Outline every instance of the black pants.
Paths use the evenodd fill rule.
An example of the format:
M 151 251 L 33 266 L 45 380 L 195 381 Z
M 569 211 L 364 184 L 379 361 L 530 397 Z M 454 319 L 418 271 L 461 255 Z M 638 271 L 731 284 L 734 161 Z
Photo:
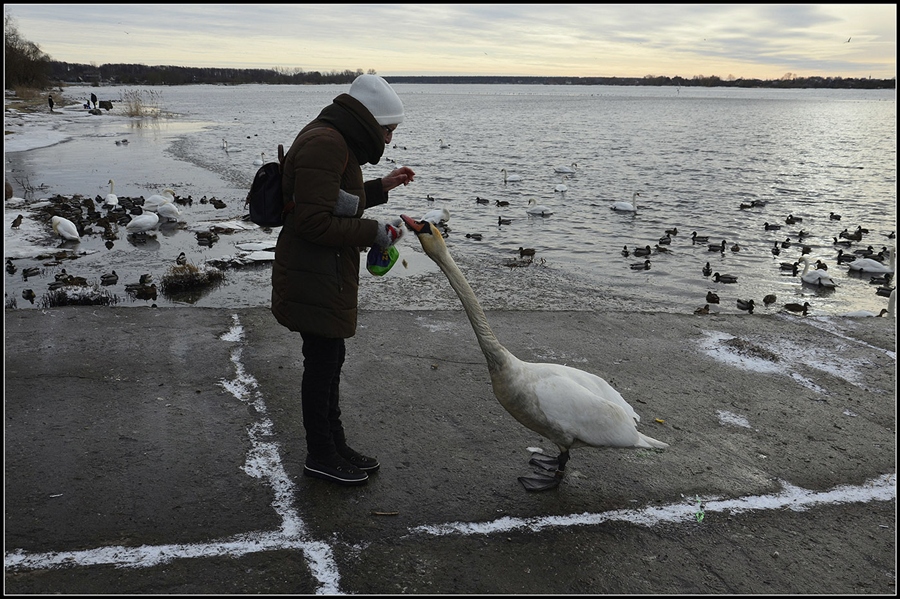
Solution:
M 303 422 L 305 428 L 308 453 L 315 458 L 324 458 L 336 453 L 336 448 L 346 444 L 339 404 L 339 389 L 341 370 L 345 357 L 345 339 L 327 338 L 301 332 L 303 344 L 304 367 L 301 390 Z

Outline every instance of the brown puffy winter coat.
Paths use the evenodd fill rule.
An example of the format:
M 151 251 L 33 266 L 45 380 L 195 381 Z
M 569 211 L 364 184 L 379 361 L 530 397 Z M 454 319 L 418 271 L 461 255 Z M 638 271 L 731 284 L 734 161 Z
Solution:
M 360 262 L 360 252 L 373 244 L 377 233 L 378 221 L 360 218 L 366 208 L 385 203 L 388 199 L 379 178 L 363 183 L 361 164 L 378 162 L 384 150 L 384 136 L 382 128 L 363 105 L 347 94 L 342 94 L 298 134 L 286 155 L 282 180 L 286 203 L 293 197 L 296 206 L 286 218 L 276 245 L 272 276 L 272 313 L 281 324 L 291 330 L 333 338 L 351 338 L 356 332 Z M 344 216 L 335 213 L 346 213 L 346 203 L 337 208 L 340 189 L 360 198 L 356 211 Z

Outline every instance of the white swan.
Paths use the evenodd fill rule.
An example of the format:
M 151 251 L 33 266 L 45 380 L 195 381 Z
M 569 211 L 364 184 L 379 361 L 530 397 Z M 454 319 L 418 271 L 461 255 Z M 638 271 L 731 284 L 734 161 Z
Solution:
M 449 144 L 445 144 L 442 138 L 440 140 L 439 138 L 440 147 L 441 149 L 445 149 L 450 148 L 450 145 Z
M 450 218 L 449 210 L 445 208 L 441 208 L 439 209 L 435 209 L 428 212 L 423 216 L 422 220 L 427 220 L 437 225 L 445 224 Z
M 181 213 L 177 206 L 171 202 L 165 202 L 158 207 L 157 212 L 159 218 L 166 221 L 177 221 L 178 217 Z
M 520 477 L 519 481 L 528 491 L 541 491 L 558 486 L 563 477 L 570 449 L 585 446 L 627 448 L 631 447 L 664 448 L 669 445 L 638 432 L 636 425 L 640 418 L 631 406 L 603 378 L 587 372 L 559 364 L 525 362 L 515 357 L 496 338 L 472 289 L 449 253 L 440 233 L 429 221 L 415 221 L 407 215 L 400 215 L 407 227 L 415 233 L 425 252 L 445 274 L 462 303 L 486 360 L 494 394 L 503 407 L 522 424 L 556 444 L 560 452 L 556 461 L 532 457 L 532 463 L 555 470 L 553 474 L 537 478 Z
M 635 200 L 636 197 L 640 197 L 640 192 L 634 192 L 632 198 L 632 202 L 618 201 L 613 203 L 611 207 L 612 210 L 624 212 L 632 212 L 636 213 L 637 211 Z
M 559 166 L 554 169 L 555 173 L 568 174 L 572 174 L 576 172 L 577 164 L 573 162 L 570 166 Z
M 146 211 L 156 212 L 161 205 L 168 202 L 174 202 L 174 198 L 175 192 L 171 189 L 168 188 L 164 190 L 162 194 L 156 194 L 152 195 L 145 200 L 142 208 Z
M 63 217 L 57 216 L 52 216 L 51 221 L 52 229 L 56 234 L 64 239 L 69 240 L 80 241 L 80 237 L 77 228 L 73 222 Z
M 132 218 L 125 227 L 128 234 L 144 234 L 156 228 L 159 223 L 159 218 L 157 214 L 152 212 L 147 212 Z
M 879 273 L 893 273 L 895 269 L 895 250 L 891 246 L 890 253 L 889 266 L 870 258 L 860 258 L 848 263 L 850 270 L 862 272 Z
M 556 185 L 554 189 L 555 192 L 566 192 L 568 189 L 567 185 L 565 185 L 565 181 L 566 181 L 568 177 L 564 175 L 561 179 L 561 183 Z
M 262 166 L 265 162 L 265 153 L 261 152 L 260 158 L 257 159 L 253 161 L 253 165 L 256 166 Z
M 104 205 L 106 207 L 114 207 L 118 205 L 119 201 L 117 196 L 114 192 L 114 180 L 110 178 L 108 182 L 110 188 L 110 192 L 106 195 Z
M 528 202 L 528 207 L 526 210 L 527 214 L 538 216 L 548 216 L 553 214 L 553 212 L 548 206 L 542 205 L 537 204 L 537 200 L 531 197 Z
M 518 175 L 508 175 L 505 168 L 500 170 L 503 173 L 504 183 L 511 182 L 517 182 L 523 180 L 522 176 Z
M 805 264 L 804 269 L 800 277 L 803 283 L 819 287 L 831 288 L 832 289 L 837 287 L 837 285 L 833 279 L 827 274 L 827 271 L 816 269 L 810 272 L 809 270 L 810 264 L 807 258 L 804 256 L 797 261 Z

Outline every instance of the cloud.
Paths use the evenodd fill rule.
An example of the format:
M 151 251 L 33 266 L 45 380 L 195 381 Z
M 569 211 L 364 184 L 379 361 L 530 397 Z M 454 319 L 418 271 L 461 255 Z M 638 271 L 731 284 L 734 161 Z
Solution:
M 16 19 L 21 35 L 37 44 L 55 60 L 85 64 L 128 63 L 245 68 L 299 67 L 307 71 L 375 70 L 382 74 L 473 74 L 582 76 L 707 75 L 776 78 L 790 71 L 800 75 L 894 77 L 896 69 L 896 5 L 657 5 L 493 4 L 225 5 L 168 4 L 164 5 L 5 5 L 5 11 Z

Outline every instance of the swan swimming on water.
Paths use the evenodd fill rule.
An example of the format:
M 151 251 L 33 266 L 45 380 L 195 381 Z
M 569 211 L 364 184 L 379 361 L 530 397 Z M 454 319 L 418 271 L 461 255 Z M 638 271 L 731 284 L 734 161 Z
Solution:
M 445 224 L 450 218 L 450 213 L 448 209 L 444 208 L 434 209 L 426 213 L 422 218 L 422 220 L 427 220 L 437 225 Z
M 809 272 L 810 263 L 806 257 L 800 257 L 797 262 L 801 262 L 805 265 L 803 272 L 800 276 L 802 282 L 810 285 L 832 289 L 836 288 L 837 284 L 825 270 L 814 269 L 813 271 Z
M 559 166 L 554 169 L 555 173 L 568 174 L 572 174 L 576 172 L 577 164 L 573 162 L 570 166 Z
M 500 170 L 503 173 L 504 183 L 511 182 L 517 182 L 522 180 L 523 178 L 522 176 L 513 174 L 508 176 L 506 168 Z
M 536 199 L 530 198 L 528 202 L 528 207 L 526 210 L 527 214 L 538 216 L 548 216 L 553 214 L 553 211 L 548 207 L 544 205 L 538 205 Z
M 635 198 L 640 196 L 640 192 L 634 192 L 632 198 L 632 202 L 620 201 L 614 202 L 611 207 L 612 210 L 624 212 L 637 212 L 637 207 L 635 202 Z
M 554 189 L 555 192 L 565 192 L 569 189 L 565 183 L 566 179 L 567 181 L 567 176 L 564 175 L 561 180 L 561 183 L 556 185 Z
M 505 409 L 522 424 L 556 444 L 560 453 L 556 459 L 536 454 L 530 462 L 548 471 L 546 475 L 518 478 L 527 491 L 541 491 L 557 487 L 563 479 L 570 449 L 582 447 L 647 448 L 667 448 L 667 444 L 640 433 L 637 428 L 640 417 L 618 392 L 599 376 L 564 365 L 526 362 L 517 358 L 501 344 L 489 326 L 486 316 L 472 289 L 450 254 L 441 234 L 433 224 L 427 221 L 415 221 L 407 215 L 400 215 L 406 225 L 415 234 L 426 253 L 444 273 L 461 301 L 487 363 L 494 395 Z
M 889 265 L 885 265 L 871 258 L 858 258 L 848 263 L 850 270 L 862 272 L 879 273 L 893 273 L 895 269 L 895 251 L 893 247 L 890 250 L 890 256 Z

